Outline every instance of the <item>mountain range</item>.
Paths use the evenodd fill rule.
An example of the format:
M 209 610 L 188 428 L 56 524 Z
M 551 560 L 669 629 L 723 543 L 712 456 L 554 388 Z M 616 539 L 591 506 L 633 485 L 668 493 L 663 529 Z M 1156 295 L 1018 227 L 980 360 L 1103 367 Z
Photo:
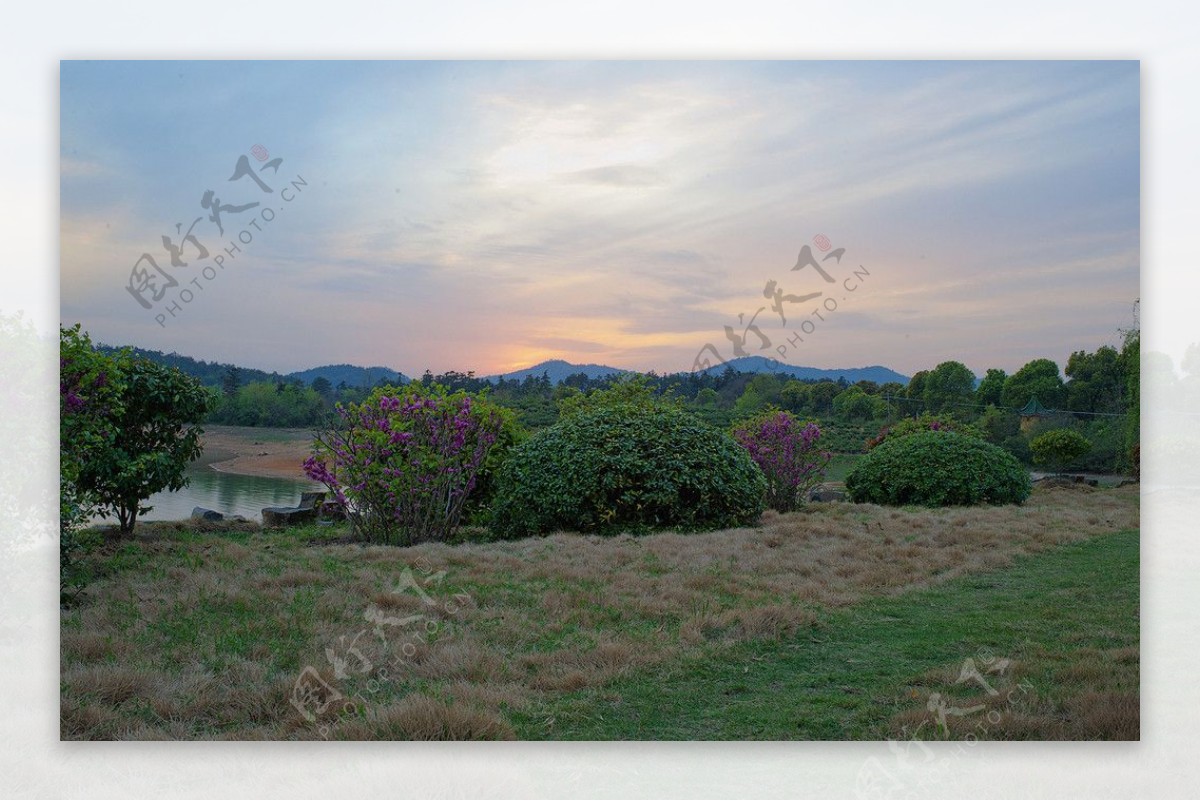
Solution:
M 391 382 L 406 383 L 411 379 L 393 368 L 379 366 L 367 367 L 345 364 L 321 366 L 285 374 L 232 364 L 200 360 L 173 352 L 168 354 L 160 351 L 129 347 L 134 356 L 179 369 L 184 373 L 197 379 L 206 385 L 220 387 L 231 369 L 237 369 L 239 384 L 257 382 L 288 382 L 299 381 L 308 386 L 318 377 L 327 379 L 334 388 L 343 383 L 348 387 L 370 387 L 382 380 Z M 115 353 L 119 348 L 102 344 L 97 346 L 97 350 L 109 354 Z
M 882 384 L 889 382 L 897 382 L 907 385 L 911 378 L 890 369 L 879 365 L 854 368 L 834 368 L 830 369 L 788 365 L 759 356 L 748 356 L 731 359 L 726 363 L 713 366 L 702 372 L 713 374 L 719 374 L 725 370 L 727 365 L 738 372 L 757 373 L 783 373 L 798 379 L 811 381 L 828 380 L 836 381 L 843 377 L 849 383 L 867 380 Z
M 348 387 L 373 386 L 381 381 L 401 384 L 408 383 L 411 379 L 402 373 L 391 368 L 379 366 L 363 367 L 347 364 L 339 364 L 316 367 L 288 374 L 284 379 L 291 380 L 298 379 L 307 385 L 319 377 L 326 378 L 334 388 L 343 383 Z
M 562 360 L 555 359 L 546 361 L 525 369 L 499 375 L 486 376 L 484 380 L 495 383 L 501 378 L 507 381 L 522 381 L 527 377 L 539 378 L 544 374 L 548 375 L 550 381 L 555 384 L 559 383 L 569 376 L 584 373 L 589 379 L 593 379 L 628 372 L 628 370 L 595 364 L 575 364 Z
M 893 381 L 908 385 L 909 377 L 882 366 L 830 369 L 788 365 L 758 356 L 749 356 L 734 359 L 711 367 L 704 371 L 711 374 L 720 373 L 729 368 L 739 372 L 785 374 L 801 380 L 839 380 L 843 377 L 848 384 L 867 379 L 881 384 Z M 309 386 L 316 378 L 325 378 L 334 388 L 342 384 L 348 387 L 371 387 L 382 381 L 406 383 L 412 379 L 399 371 L 383 366 L 364 367 L 346 364 L 320 366 L 286 374 L 236 366 L 241 384 L 257 381 L 299 381 Z M 592 379 L 634 371 L 598 364 L 577 364 L 555 358 L 524 369 L 484 378 L 494 384 L 500 379 L 522 381 L 528 376 L 536 378 L 546 375 L 555 385 L 572 375 L 583 373 Z M 162 364 L 175 367 L 211 386 L 221 386 L 226 375 L 236 365 L 200 360 L 179 354 L 132 348 L 135 355 Z M 117 348 L 101 345 L 100 350 L 111 352 Z

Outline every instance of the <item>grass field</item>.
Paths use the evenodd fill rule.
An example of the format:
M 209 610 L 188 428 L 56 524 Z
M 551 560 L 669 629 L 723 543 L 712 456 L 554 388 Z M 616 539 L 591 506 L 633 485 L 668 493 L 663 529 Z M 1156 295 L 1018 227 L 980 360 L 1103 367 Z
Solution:
M 767 514 L 759 527 L 701 534 L 599 537 L 570 534 L 488 545 L 427 545 L 406 549 L 346 544 L 344 529 L 314 527 L 284 533 L 250 525 L 209 529 L 193 524 L 146 524 L 132 541 L 108 543 L 93 559 L 100 574 L 78 606 L 62 612 L 61 735 L 66 739 L 400 739 L 413 738 L 638 739 L 940 738 L 1130 739 L 1138 737 L 1138 489 L 1038 489 L 1024 506 L 931 510 L 823 503 L 790 515 Z

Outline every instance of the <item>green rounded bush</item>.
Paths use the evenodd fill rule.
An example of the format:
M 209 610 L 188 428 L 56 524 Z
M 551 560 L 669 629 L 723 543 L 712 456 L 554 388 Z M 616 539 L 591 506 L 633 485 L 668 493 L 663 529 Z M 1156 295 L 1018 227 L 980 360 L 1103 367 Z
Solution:
M 621 403 L 581 411 L 542 431 L 516 448 L 499 472 L 492 525 L 499 537 L 511 538 L 567 530 L 608 533 L 662 529 L 697 531 L 753 524 L 763 512 L 766 480 L 747 452 L 728 435 L 676 407 Z
M 1035 464 L 1050 466 L 1059 471 L 1087 454 L 1092 448 L 1092 443 L 1077 431 L 1061 428 L 1042 433 L 1030 441 L 1029 446 Z
M 935 506 L 1022 503 L 1031 493 L 1031 482 L 1027 472 L 1014 457 L 1001 448 L 970 436 L 940 431 L 928 431 L 886 441 L 870 451 L 846 477 L 845 484 L 852 500 L 887 505 L 916 505 Z

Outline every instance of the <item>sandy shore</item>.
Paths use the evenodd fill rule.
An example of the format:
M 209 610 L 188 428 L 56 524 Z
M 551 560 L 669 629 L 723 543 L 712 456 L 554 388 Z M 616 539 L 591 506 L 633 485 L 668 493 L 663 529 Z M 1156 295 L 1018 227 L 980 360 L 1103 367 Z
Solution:
M 297 479 L 306 479 L 302 465 L 311 452 L 312 432 L 304 429 L 256 428 L 212 425 L 206 426 L 202 438 L 204 453 L 195 464 L 204 465 L 219 471 L 245 475 Z

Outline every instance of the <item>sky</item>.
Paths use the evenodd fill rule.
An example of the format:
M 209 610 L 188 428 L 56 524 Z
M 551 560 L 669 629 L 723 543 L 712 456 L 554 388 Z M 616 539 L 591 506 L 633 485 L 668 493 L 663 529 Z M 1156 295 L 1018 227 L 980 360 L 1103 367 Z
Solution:
M 745 353 L 823 369 L 883 365 L 908 375 L 953 358 L 979 374 L 1045 357 L 1064 365 L 1070 352 L 1118 343 L 1139 293 L 1140 73 L 1137 61 L 787 61 L 421 62 L 63 61 L 60 72 L 60 295 L 62 324 L 81 323 L 94 340 L 285 372 L 336 362 L 385 366 L 413 375 L 454 369 L 492 375 L 553 358 L 669 373 Z

